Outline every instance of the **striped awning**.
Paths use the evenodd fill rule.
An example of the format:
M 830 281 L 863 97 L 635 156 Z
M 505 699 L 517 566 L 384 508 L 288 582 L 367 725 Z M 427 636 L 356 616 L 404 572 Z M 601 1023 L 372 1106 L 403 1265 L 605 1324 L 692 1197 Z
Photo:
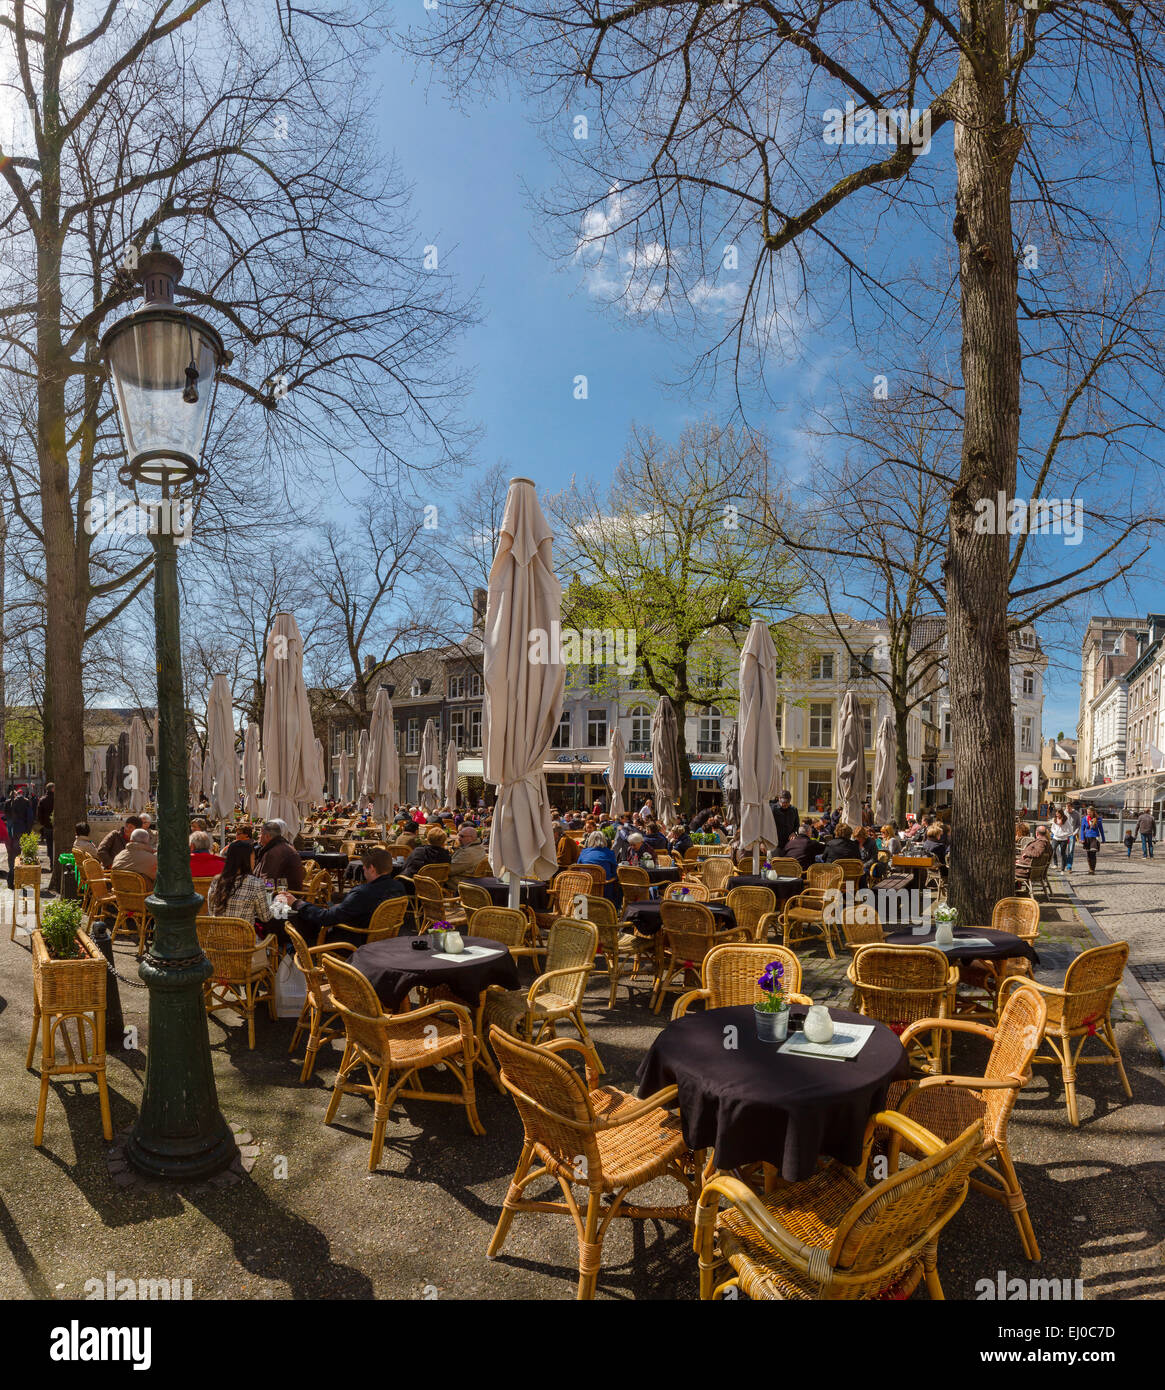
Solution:
M 457 765 L 459 777 L 483 778 L 483 758 L 460 758 Z
M 727 763 L 695 762 L 691 764 L 692 778 L 722 781 Z M 652 776 L 653 765 L 651 761 L 635 761 L 627 760 L 624 765 L 624 776 L 631 778 L 648 778 Z

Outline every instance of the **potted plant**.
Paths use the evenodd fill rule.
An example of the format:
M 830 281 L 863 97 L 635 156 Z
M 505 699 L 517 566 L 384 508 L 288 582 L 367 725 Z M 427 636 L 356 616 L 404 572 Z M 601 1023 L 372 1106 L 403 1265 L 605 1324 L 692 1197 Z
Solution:
M 44 908 L 40 930 L 32 934 L 33 968 L 38 1003 L 42 1013 L 103 1010 L 106 1002 L 106 961 L 82 927 L 84 918 L 80 901 L 56 899 Z
M 39 849 L 40 841 L 37 833 L 30 831 L 20 836 L 20 859 L 22 865 L 31 865 L 39 867 Z
M 762 1000 L 754 1006 L 758 1039 L 771 1041 L 783 1041 L 787 1035 L 789 1016 L 789 1006 L 784 987 L 785 966 L 779 960 L 769 962 L 758 982 L 763 995 Z
M 953 944 L 954 939 L 954 929 L 957 923 L 958 917 L 957 910 L 945 903 L 935 909 L 933 915 L 935 923 L 935 944 L 940 946 Z

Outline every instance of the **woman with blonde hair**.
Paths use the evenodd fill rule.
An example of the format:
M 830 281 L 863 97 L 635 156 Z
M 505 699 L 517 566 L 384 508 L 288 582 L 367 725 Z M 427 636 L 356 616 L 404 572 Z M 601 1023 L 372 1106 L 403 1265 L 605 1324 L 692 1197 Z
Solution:
M 451 864 L 451 855 L 445 846 L 448 838 L 446 832 L 439 825 L 430 824 L 425 829 L 423 838 L 407 856 L 400 872 L 404 875 L 411 877 L 421 868 L 431 864 Z

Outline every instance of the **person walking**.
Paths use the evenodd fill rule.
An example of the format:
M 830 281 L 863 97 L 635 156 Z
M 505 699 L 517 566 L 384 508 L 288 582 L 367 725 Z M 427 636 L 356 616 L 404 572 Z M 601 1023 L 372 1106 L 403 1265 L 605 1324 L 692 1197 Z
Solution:
M 1140 835 L 1143 858 L 1154 858 L 1155 822 L 1151 811 L 1146 811 L 1141 814 L 1136 823 L 1136 831 Z
M 1100 843 L 1105 842 L 1103 822 L 1094 809 L 1090 807 L 1086 813 L 1080 825 L 1079 838 L 1087 857 L 1089 874 L 1095 874 L 1097 857 Z
M 1135 835 L 1132 826 L 1126 828 L 1124 836 L 1124 841 L 1126 848 L 1126 856 L 1130 861 L 1135 841 Z
M 53 817 L 55 790 L 55 784 L 49 782 L 37 804 L 36 817 L 41 833 L 41 838 L 45 845 L 50 868 L 50 872 L 54 862 Z
M 1072 833 L 1068 844 L 1067 861 L 1064 867 L 1066 872 L 1072 872 L 1075 847 L 1082 819 L 1077 803 L 1070 803 L 1066 813 L 1066 818 L 1071 828 Z
M 1052 844 L 1054 865 L 1058 861 L 1061 868 L 1067 871 L 1073 840 L 1073 830 L 1070 822 L 1063 811 L 1058 810 L 1054 813 L 1049 829 Z

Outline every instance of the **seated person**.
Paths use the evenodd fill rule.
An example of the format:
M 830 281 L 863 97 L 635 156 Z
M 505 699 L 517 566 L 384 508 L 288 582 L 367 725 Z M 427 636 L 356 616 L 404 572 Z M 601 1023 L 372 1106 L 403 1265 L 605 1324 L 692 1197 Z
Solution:
M 828 842 L 824 850 L 823 861 L 828 864 L 843 859 L 851 859 L 860 861 L 862 857 L 858 844 L 854 841 L 852 827 L 843 822 L 838 822 L 836 837 Z
M 817 839 L 812 822 L 804 821 L 798 832 L 790 836 L 784 848 L 783 855 L 795 860 L 804 871 L 817 860 L 822 851 L 821 842 Z
M 668 838 L 662 832 L 658 823 L 653 821 L 648 824 L 644 838 L 644 842 L 650 850 L 667 852 L 669 843 Z
M 668 851 L 676 858 L 681 858 L 692 846 L 693 842 L 686 826 L 682 821 L 677 823 L 668 836 L 667 843 Z
M 594 830 L 586 837 L 583 848 L 578 857 L 578 864 L 595 864 L 603 868 L 605 877 L 605 896 L 614 898 L 613 888 L 617 880 L 617 860 L 614 850 L 609 847 L 606 838 L 600 830 Z
M 252 841 L 236 840 L 227 846 L 222 868 L 207 889 L 207 910 L 210 915 L 239 918 L 256 926 L 271 924 L 279 935 L 278 924 L 273 922 L 264 882 L 255 872 L 256 850 Z
M 891 856 L 901 854 L 903 850 L 903 841 L 896 824 L 892 822 L 881 826 L 879 848 Z
M 919 848 L 919 854 L 932 856 L 940 867 L 946 867 L 947 845 L 943 826 L 937 820 L 926 827 L 925 837 Z
M 189 837 L 191 875 L 196 878 L 203 877 L 213 878 L 223 872 L 225 862 L 222 857 L 212 852 L 213 847 L 210 835 L 205 831 L 195 831 Z M 253 850 L 253 843 L 248 839 L 245 843 Z
M 1050 860 L 1052 856 L 1052 845 L 1047 826 L 1039 825 L 1036 830 L 1035 835 L 1027 842 L 1022 850 L 1016 856 L 1016 866 L 1022 865 L 1031 868 Z
M 286 892 L 277 896 L 293 910 L 293 925 L 301 929 L 311 945 L 321 928 L 327 929 L 327 940 L 350 941 L 358 946 L 364 944 L 365 937 L 343 931 L 344 926 L 367 929 L 375 910 L 385 900 L 409 895 L 408 885 L 392 875 L 393 864 L 391 855 L 385 848 L 364 850 L 359 857 L 363 867 L 364 881 L 353 888 L 340 903 L 327 906 L 309 904 Z
M 413 877 L 419 869 L 431 864 L 451 864 L 451 856 L 446 847 L 447 836 L 444 830 L 437 824 L 429 824 L 426 829 L 423 841 L 417 844 L 415 848 L 409 852 L 400 871 L 404 876 Z
M 133 831 L 141 827 L 141 819 L 136 815 L 131 815 L 125 818 L 124 825 L 116 827 L 104 836 L 97 849 L 96 856 L 104 868 L 108 870 L 112 867 L 115 857 L 124 850 L 129 841 Z
M 303 887 L 304 879 L 303 861 L 285 837 L 286 826 L 282 820 L 274 819 L 263 822 L 259 834 L 259 847 L 257 851 L 257 871 L 261 877 L 276 883 L 285 879 L 289 889 L 296 891 Z
M 457 848 L 453 851 L 450 862 L 451 868 L 446 884 L 446 894 L 455 894 L 463 877 L 472 875 L 477 866 L 486 856 L 481 845 L 477 829 L 468 823 L 463 823 L 457 831 Z
M 876 840 L 872 830 L 864 825 L 854 831 L 854 841 L 858 846 L 863 862 L 869 864 L 875 862 L 878 851 Z
M 566 832 L 566 826 L 560 822 L 554 825 L 553 832 L 555 839 L 557 864 L 560 868 L 569 867 L 577 862 L 579 854 L 578 842 Z
M 152 891 L 157 873 L 157 857 L 151 846 L 148 832 L 141 828 L 134 828 L 126 845 L 114 858 L 110 867 L 114 870 L 125 870 L 137 873 L 145 880 L 147 893 Z
M 627 867 L 651 868 L 655 867 L 655 859 L 646 845 L 643 834 L 638 831 L 633 831 L 624 842 L 626 847 L 618 862 Z
M 87 821 L 82 820 L 75 823 L 75 837 L 71 851 L 78 860 L 84 853 L 97 858 L 97 847 L 95 843 L 90 837 L 90 827 Z

